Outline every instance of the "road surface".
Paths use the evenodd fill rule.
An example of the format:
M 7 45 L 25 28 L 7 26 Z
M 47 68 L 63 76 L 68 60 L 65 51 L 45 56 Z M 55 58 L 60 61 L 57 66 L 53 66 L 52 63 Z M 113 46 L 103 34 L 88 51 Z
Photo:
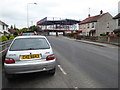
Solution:
M 88 44 L 73 40 L 68 39 L 63 37 L 57 37 L 49 36 L 47 37 L 50 42 L 52 46 L 57 59 L 57 63 L 56 67 L 57 67 L 56 73 L 54 76 L 50 76 L 45 72 L 36 73 L 30 74 L 23 74 L 16 77 L 14 79 L 12 82 L 8 82 L 4 75 L 4 70 L 3 68 L 2 75 L 2 88 L 76 88 L 74 89 L 81 88 L 118 88 L 118 48 L 114 47 L 104 47 Z

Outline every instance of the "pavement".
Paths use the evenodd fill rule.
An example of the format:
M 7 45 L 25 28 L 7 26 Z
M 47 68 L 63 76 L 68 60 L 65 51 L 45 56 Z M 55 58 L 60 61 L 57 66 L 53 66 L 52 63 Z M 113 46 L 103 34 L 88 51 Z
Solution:
M 109 44 L 97 42 L 90 41 L 84 40 L 80 40 L 67 37 L 61 36 L 59 37 L 65 38 L 71 40 L 73 40 L 84 43 L 95 45 L 103 47 L 116 48 L 118 48 L 118 46 L 116 45 Z

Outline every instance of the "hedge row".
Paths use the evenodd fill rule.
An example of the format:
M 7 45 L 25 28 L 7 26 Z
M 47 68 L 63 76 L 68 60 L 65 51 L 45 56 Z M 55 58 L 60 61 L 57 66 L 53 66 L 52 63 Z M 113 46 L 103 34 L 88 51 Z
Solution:
M 9 35 L 7 36 L 3 35 L 1 36 L 0 37 L 0 42 L 3 42 L 9 40 L 14 39 L 14 36 Z
M 68 33 L 67 36 L 70 37 L 74 37 L 74 33 Z

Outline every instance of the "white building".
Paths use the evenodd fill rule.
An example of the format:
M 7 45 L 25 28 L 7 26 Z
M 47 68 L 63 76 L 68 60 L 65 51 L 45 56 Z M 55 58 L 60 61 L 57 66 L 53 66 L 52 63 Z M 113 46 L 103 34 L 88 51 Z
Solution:
M 114 19 L 116 23 L 115 22 L 115 27 L 114 32 L 116 33 L 120 33 L 120 0 L 118 3 L 118 14 L 112 19 Z
M 8 25 L 0 20 L 0 36 L 9 34 L 8 27 Z
M 119 29 L 120 27 L 120 13 L 119 13 L 112 19 L 115 19 L 116 22 L 115 29 Z

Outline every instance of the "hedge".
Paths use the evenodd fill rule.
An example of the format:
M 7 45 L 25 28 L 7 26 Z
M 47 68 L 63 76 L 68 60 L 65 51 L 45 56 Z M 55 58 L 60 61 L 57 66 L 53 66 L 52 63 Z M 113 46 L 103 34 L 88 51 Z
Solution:
M 70 37 L 74 37 L 74 33 L 68 33 L 67 36 Z
M 3 36 L 0 36 L 0 42 L 7 41 L 8 39 L 5 35 L 1 35 Z
M 9 40 L 11 40 L 15 38 L 14 36 L 10 36 Z

